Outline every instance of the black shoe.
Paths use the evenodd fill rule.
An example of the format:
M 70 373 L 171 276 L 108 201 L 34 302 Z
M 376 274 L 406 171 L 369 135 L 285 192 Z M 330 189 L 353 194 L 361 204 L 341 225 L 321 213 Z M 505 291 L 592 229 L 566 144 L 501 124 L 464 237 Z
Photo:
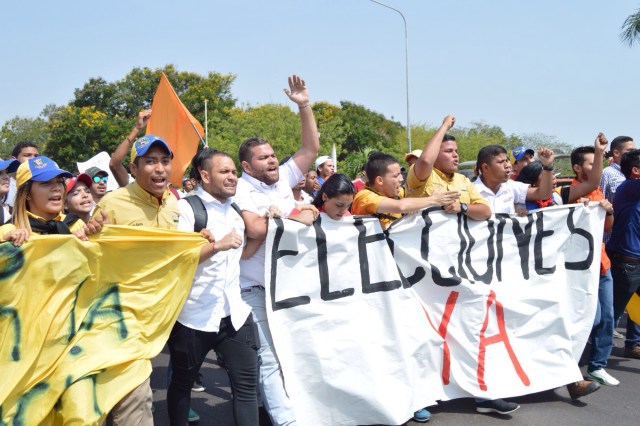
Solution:
M 476 402 L 476 411 L 483 414 L 496 413 L 504 415 L 509 414 L 519 409 L 520 405 L 516 403 L 507 401 L 502 399 L 498 399 L 494 400 L 489 400 L 481 402 Z

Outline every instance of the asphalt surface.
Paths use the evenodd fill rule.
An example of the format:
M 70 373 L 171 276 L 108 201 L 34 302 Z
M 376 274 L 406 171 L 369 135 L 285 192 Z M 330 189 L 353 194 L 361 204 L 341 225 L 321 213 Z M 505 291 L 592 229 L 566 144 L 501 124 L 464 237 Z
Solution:
M 623 353 L 624 340 L 615 339 L 613 351 L 606 371 L 622 382 L 618 387 L 603 386 L 596 392 L 573 403 L 569 397 L 566 388 L 562 388 L 510 399 L 520 404 L 521 408 L 510 416 L 476 414 L 474 400 L 467 398 L 444 402 L 428 409 L 434 414 L 428 425 L 487 425 L 506 424 L 510 426 L 521 425 L 568 425 L 593 426 L 613 425 L 620 426 L 640 424 L 640 360 L 624 358 Z M 226 372 L 217 365 L 214 354 L 212 352 L 201 369 L 206 392 L 192 392 L 192 407 L 202 418 L 195 425 L 233 426 L 231 395 Z M 154 394 L 155 411 L 154 416 L 156 426 L 168 426 L 166 399 L 166 375 L 169 352 L 165 349 L 154 361 L 154 369 L 151 379 L 151 384 Z M 261 416 L 261 425 L 271 425 L 264 411 Z M 420 425 L 425 423 L 409 421 L 406 425 Z M 586 374 L 586 367 L 581 368 Z M 619 328 L 620 333 L 625 331 Z

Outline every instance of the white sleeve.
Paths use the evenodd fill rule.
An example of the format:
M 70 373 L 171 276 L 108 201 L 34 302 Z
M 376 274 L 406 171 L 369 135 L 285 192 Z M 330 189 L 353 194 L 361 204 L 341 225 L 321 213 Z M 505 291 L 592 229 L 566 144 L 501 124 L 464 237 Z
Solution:
M 279 172 L 285 175 L 290 188 L 294 188 L 300 181 L 304 177 L 304 173 L 300 170 L 294 161 L 290 160 L 285 163 L 285 164 L 280 166 Z
M 514 204 L 526 204 L 527 193 L 530 185 L 522 182 L 516 181 L 511 181 L 514 189 L 513 194 L 514 192 Z
M 179 213 L 179 219 L 178 230 L 190 232 L 194 232 L 195 219 L 193 210 L 191 206 L 186 199 L 181 199 L 178 201 Z

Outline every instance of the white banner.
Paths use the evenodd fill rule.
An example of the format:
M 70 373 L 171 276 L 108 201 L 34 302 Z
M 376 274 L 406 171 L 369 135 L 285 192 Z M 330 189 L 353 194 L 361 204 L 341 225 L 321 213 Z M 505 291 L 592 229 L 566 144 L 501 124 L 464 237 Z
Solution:
M 472 396 L 492 399 L 527 394 L 561 386 L 582 378 L 577 364 L 595 317 L 604 211 L 594 206 L 573 205 L 546 209 L 525 217 L 495 216 L 487 221 L 474 221 L 433 209 L 403 218 L 383 232 L 376 218 L 351 217 L 335 223 L 324 214 L 311 228 L 290 220 L 271 221 L 267 243 L 266 276 L 269 320 L 287 391 L 295 407 L 296 420 L 302 425 L 402 424 L 417 410 L 441 400 Z

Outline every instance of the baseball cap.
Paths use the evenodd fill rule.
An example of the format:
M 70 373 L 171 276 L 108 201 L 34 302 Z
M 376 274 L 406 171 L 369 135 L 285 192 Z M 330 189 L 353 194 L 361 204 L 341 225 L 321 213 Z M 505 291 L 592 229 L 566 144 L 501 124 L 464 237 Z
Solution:
M 409 158 L 414 157 L 418 158 L 421 156 L 422 152 L 422 150 L 416 149 L 418 150 L 414 150 L 409 153 L 405 154 L 404 158 L 406 162 L 407 160 L 408 162 Z
M 86 184 L 88 186 L 86 187 L 91 187 L 93 182 L 92 183 L 92 178 L 87 174 L 86 173 L 82 173 L 76 177 L 74 177 L 67 179 L 66 184 L 66 189 L 67 193 L 71 192 L 78 182 L 82 182 Z
M 45 156 L 39 156 L 30 158 L 18 167 L 16 175 L 16 186 L 19 187 L 30 180 L 41 182 L 45 182 L 58 176 L 69 177 L 73 177 L 73 175 L 67 171 L 60 169 L 55 161 Z
M 20 164 L 19 160 L 15 159 L 4 160 L 0 159 L 0 171 L 7 170 L 7 173 L 11 173 L 15 172 Z
M 318 157 L 315 163 L 316 169 L 317 169 L 321 166 L 327 161 L 331 159 L 331 157 L 329 156 L 322 156 Z
M 148 134 L 136 140 L 133 145 L 131 151 L 131 162 L 133 163 L 137 157 L 144 156 L 151 146 L 155 144 L 160 144 L 171 156 L 173 159 L 173 154 L 170 148 L 166 142 L 161 138 L 152 134 Z
M 91 181 L 96 175 L 101 174 L 108 176 L 108 172 L 105 171 L 97 167 L 94 166 L 89 168 L 84 172 L 88 176 Z
M 530 148 L 526 148 L 522 146 L 518 146 L 511 150 L 511 161 L 512 163 L 518 161 L 519 161 L 528 153 L 532 154 L 530 155 L 535 155 L 535 151 L 534 150 Z

